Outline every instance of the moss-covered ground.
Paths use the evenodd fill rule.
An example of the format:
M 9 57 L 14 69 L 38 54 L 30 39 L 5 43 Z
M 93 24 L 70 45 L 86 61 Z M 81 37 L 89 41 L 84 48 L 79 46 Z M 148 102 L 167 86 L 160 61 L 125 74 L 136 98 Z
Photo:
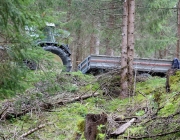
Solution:
M 157 139 L 161 140 L 176 139 L 178 140 L 180 137 L 180 132 L 173 133 L 173 131 L 180 131 L 179 124 L 180 115 L 178 113 L 180 110 L 179 105 L 180 107 L 180 72 L 177 72 L 175 76 L 171 76 L 170 82 L 171 86 L 171 92 L 166 94 L 165 86 L 166 80 L 165 78 L 155 77 L 150 78 L 146 81 L 137 83 L 136 84 L 135 96 L 123 99 L 116 97 L 111 96 L 111 94 L 105 95 L 101 94 L 100 96 L 94 97 L 69 104 L 57 106 L 52 109 L 48 111 L 44 111 L 38 110 L 30 112 L 25 115 L 18 118 L 11 119 L 7 121 L 2 121 L 0 127 L 0 136 L 9 139 L 17 139 L 18 137 L 41 124 L 47 124 L 45 127 L 37 131 L 26 137 L 26 139 L 43 140 L 75 140 L 78 134 L 82 135 L 81 136 L 80 140 L 84 140 L 83 132 L 84 128 L 84 121 L 86 114 L 91 113 L 100 113 L 104 112 L 111 118 L 115 117 L 119 117 L 123 120 L 127 120 L 134 117 L 138 118 L 138 122 L 127 129 L 125 133 L 116 139 L 127 139 L 128 135 L 130 138 L 149 139 Z M 65 74 L 57 76 L 52 75 L 55 81 L 52 87 L 43 89 L 37 92 L 42 92 L 43 95 L 52 91 L 51 96 L 59 94 L 63 94 L 68 93 L 65 95 L 67 98 L 73 95 L 82 95 L 90 93 L 97 92 L 104 93 L 100 87 L 103 81 L 98 82 L 96 77 L 88 75 L 84 75 L 79 72 L 69 74 Z M 112 126 L 111 131 L 116 130 Z M 147 136 L 153 136 L 148 138 Z M 43 86 L 47 86 L 46 84 Z

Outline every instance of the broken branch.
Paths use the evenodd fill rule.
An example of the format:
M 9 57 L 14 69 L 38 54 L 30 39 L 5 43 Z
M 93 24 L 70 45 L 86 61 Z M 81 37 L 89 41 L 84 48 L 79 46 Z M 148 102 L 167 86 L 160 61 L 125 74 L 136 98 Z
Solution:
M 40 124 L 38 127 L 34 128 L 23 134 L 19 137 L 21 139 L 28 136 L 29 135 L 33 133 L 38 130 L 42 129 L 43 128 L 48 124 L 50 124 L 52 123 L 49 123 L 45 124 Z
M 112 131 L 111 136 L 117 136 L 125 132 L 127 128 L 131 126 L 131 124 L 137 119 L 133 118 L 131 120 L 121 126 L 113 132 Z

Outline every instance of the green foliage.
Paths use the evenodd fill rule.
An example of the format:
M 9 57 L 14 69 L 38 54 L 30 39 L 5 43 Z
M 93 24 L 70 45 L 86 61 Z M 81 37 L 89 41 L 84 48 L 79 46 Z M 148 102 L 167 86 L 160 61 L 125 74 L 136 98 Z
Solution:
M 16 60 L 17 61 L 13 63 L 12 61 L 8 63 L 8 62 L 4 64 L 5 63 L 0 63 L 0 64 L 2 67 L 0 69 L 3 74 L 4 72 L 4 74 L 0 76 L 1 80 L 0 80 L 2 84 L 1 83 L 0 89 L 1 93 L 0 98 L 4 98 L 15 95 L 15 93 L 22 92 L 29 88 L 34 87 L 34 84 L 40 81 L 46 81 L 47 79 L 50 81 L 52 80 L 53 82 L 56 77 L 56 73 L 55 70 L 52 74 L 51 70 L 58 69 L 62 68 L 60 67 L 62 66 L 55 64 L 57 63 L 53 63 L 51 56 L 43 57 L 48 53 L 41 48 L 37 47 L 32 47 L 27 49 L 21 49 L 20 52 L 22 55 L 22 57 L 18 58 L 18 55 Z M 29 60 L 36 62 L 36 64 L 40 63 L 42 67 L 43 64 L 44 69 L 49 69 L 49 71 L 43 71 L 39 70 L 37 71 L 33 71 L 29 70 L 25 64 L 23 62 L 23 58 Z M 49 86 L 49 90 L 52 90 L 52 88 L 57 88 L 59 87 L 55 85 L 54 87 Z M 10 54 L 12 58 L 16 57 L 14 52 L 13 54 L 13 52 Z M 26 51 L 28 52 L 25 53 L 25 50 Z
M 164 0 L 160 1 L 152 0 L 154 1 L 145 0 L 141 2 L 139 1 L 136 2 L 140 4 L 140 7 L 136 7 L 136 14 L 138 18 L 137 19 L 136 28 L 138 28 L 137 33 L 140 37 L 136 37 L 136 41 L 135 46 L 137 54 L 138 52 L 139 57 L 152 57 L 156 51 L 162 50 L 166 48 L 170 45 L 174 46 L 174 42 L 175 44 L 177 39 L 176 36 L 176 27 L 172 23 L 172 19 L 176 19 L 176 14 L 172 8 L 178 3 L 176 1 Z
M 129 134 L 133 136 L 136 136 L 137 134 L 142 135 L 143 135 L 143 134 L 145 131 L 143 126 L 139 126 L 135 127 L 137 126 L 133 126 L 128 129 L 129 130 Z M 126 133 L 127 133 L 127 132 L 126 131 Z
M 136 111 L 136 116 L 142 116 L 146 113 L 142 110 L 141 110 L 137 112 Z
M 159 115 L 165 117 L 170 116 L 170 115 L 175 113 L 178 112 L 179 108 L 180 96 L 175 92 L 174 92 L 169 95 L 164 95 L 162 98 L 161 104 L 159 104 L 163 107 L 162 108 L 159 113 Z
M 98 129 L 98 133 L 96 139 L 97 140 L 104 140 L 106 138 L 106 134 L 104 133 L 105 131 L 106 126 L 104 125 L 100 125 L 96 128 Z
M 81 121 L 80 119 L 77 123 L 77 127 L 79 132 L 84 133 L 85 127 L 85 120 L 83 118 Z
M 127 101 L 130 101 L 126 98 L 127 99 L 115 99 L 110 102 L 112 103 L 106 102 L 105 101 L 104 107 L 107 111 L 111 112 L 115 111 L 119 109 L 123 109 L 122 108 L 123 107 L 127 106 L 129 102 Z M 125 110 L 121 110 L 123 111 Z M 112 105 L 109 105 L 110 104 Z
M 137 83 L 137 87 L 136 89 L 137 93 L 139 91 L 143 93 L 144 94 L 150 94 L 158 92 L 160 92 L 162 92 L 158 90 L 163 86 L 165 86 L 165 82 L 166 80 L 167 79 L 163 78 L 154 77 L 149 79 L 145 82 L 141 82 Z M 160 90 L 162 90 L 164 93 L 165 91 L 165 89 L 161 89 Z
M 78 79 L 76 80 L 82 80 L 86 82 L 91 82 L 92 81 L 93 83 L 94 77 L 92 75 L 82 74 L 82 72 L 80 71 L 76 71 L 78 72 L 71 72 L 71 75 L 75 77 L 76 78 Z
M 172 91 L 176 91 L 174 92 L 179 91 L 180 91 L 180 87 L 178 86 L 177 86 L 180 82 L 180 71 L 178 71 L 174 74 L 176 75 L 170 76 L 170 81 L 169 82 L 171 87 L 170 87 Z
M 83 89 L 86 91 L 90 91 L 89 90 L 93 92 L 98 90 L 100 86 L 99 83 L 96 82 L 96 83 L 91 84 L 91 83 L 82 88 Z
M 148 106 L 149 109 L 153 108 L 153 110 L 157 110 L 158 107 L 161 108 L 158 113 L 156 118 L 162 117 L 166 117 L 170 116 L 178 111 L 179 111 L 179 101 L 180 103 L 179 93 L 175 92 L 169 94 L 163 93 L 164 89 L 163 83 L 165 82 L 163 78 L 159 78 L 155 77 L 157 78 L 153 78 L 155 84 L 160 83 L 156 87 L 153 92 L 144 94 L 145 96 L 138 94 L 132 98 L 123 99 L 113 98 L 110 99 L 106 97 L 94 97 L 83 101 L 65 105 L 55 109 L 51 112 L 43 112 L 43 115 L 38 118 L 38 113 L 37 118 L 35 114 L 28 114 L 20 119 L 18 119 L 11 121 L 11 125 L 12 129 L 16 126 L 18 131 L 23 127 L 23 132 L 27 132 L 29 128 L 33 123 L 34 128 L 40 122 L 37 120 L 43 120 L 42 118 L 49 122 L 54 122 L 55 125 L 46 126 L 45 129 L 35 133 L 28 138 L 33 138 L 37 137 L 37 135 L 44 139 L 52 139 L 52 137 L 55 139 L 63 139 L 61 140 L 70 139 L 74 139 L 77 133 L 81 135 L 81 139 L 84 140 L 83 134 L 84 130 L 85 118 L 86 114 L 91 113 L 108 112 L 108 114 L 114 113 L 123 119 L 127 117 L 131 114 L 131 115 L 140 117 L 143 121 L 137 125 L 133 125 L 125 132 L 123 136 L 118 137 L 120 140 L 124 136 L 130 135 L 135 137 L 138 135 L 146 135 L 147 127 L 152 124 L 153 125 L 160 123 L 160 120 L 150 120 L 150 122 L 144 124 L 144 120 L 146 122 L 148 118 L 143 119 L 143 117 L 147 115 L 145 111 L 141 109 L 133 113 L 127 114 L 127 109 L 132 108 L 133 110 L 137 108 L 137 106 L 142 108 Z M 135 86 L 140 90 L 147 86 L 152 88 L 153 84 L 155 86 L 150 78 L 149 80 L 142 83 L 139 83 Z M 99 131 L 97 139 L 103 139 L 106 135 L 102 133 L 104 126 L 101 125 L 97 127 Z M 151 130 L 147 129 L 153 134 L 157 134 L 161 133 L 161 128 L 159 124 L 158 127 Z M 175 128 L 177 127 L 174 123 L 168 126 L 171 128 Z M 40 96 L 38 94 L 36 97 L 32 96 L 32 100 Z M 159 106 L 157 104 L 155 98 L 158 98 Z M 166 136 L 168 137 L 163 137 L 164 139 L 171 136 Z M 79 74 L 75 73 L 76 77 Z M 155 97 L 159 95 L 161 97 Z M 162 93 L 159 93 L 160 90 Z

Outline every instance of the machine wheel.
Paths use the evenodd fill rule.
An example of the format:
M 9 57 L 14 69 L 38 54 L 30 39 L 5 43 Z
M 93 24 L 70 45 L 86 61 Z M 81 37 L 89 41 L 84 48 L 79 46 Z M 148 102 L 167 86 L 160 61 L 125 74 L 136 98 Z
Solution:
M 62 61 L 63 64 L 66 68 L 66 70 L 64 71 L 69 72 L 70 72 L 72 67 L 71 59 L 70 59 L 69 55 L 64 52 L 63 49 L 60 48 L 55 46 L 44 46 L 43 48 L 44 50 L 52 52 L 52 53 L 58 55 L 56 56 L 60 56 L 59 57 Z

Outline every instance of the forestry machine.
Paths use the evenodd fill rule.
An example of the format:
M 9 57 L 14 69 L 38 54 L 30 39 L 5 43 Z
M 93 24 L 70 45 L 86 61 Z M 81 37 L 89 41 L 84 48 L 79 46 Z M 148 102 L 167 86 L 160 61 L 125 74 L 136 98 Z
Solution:
M 61 63 L 65 66 L 66 70 L 64 71 L 69 72 L 70 72 L 72 67 L 71 60 L 70 55 L 71 57 L 71 53 L 69 48 L 68 45 L 62 44 L 58 44 L 55 39 L 55 24 L 53 23 L 46 23 L 46 27 L 43 30 L 43 35 L 45 36 L 43 40 L 40 40 L 36 41 L 36 45 L 40 46 L 41 47 L 46 51 L 52 52 L 55 58 L 55 60 Z M 32 63 L 34 62 L 28 61 L 26 59 L 26 64 L 30 69 L 34 70 L 38 67 Z M 30 29 L 32 33 L 32 30 L 34 29 L 26 27 L 26 31 L 30 32 Z M 34 36 L 38 37 L 40 35 L 34 34 L 29 36 Z

